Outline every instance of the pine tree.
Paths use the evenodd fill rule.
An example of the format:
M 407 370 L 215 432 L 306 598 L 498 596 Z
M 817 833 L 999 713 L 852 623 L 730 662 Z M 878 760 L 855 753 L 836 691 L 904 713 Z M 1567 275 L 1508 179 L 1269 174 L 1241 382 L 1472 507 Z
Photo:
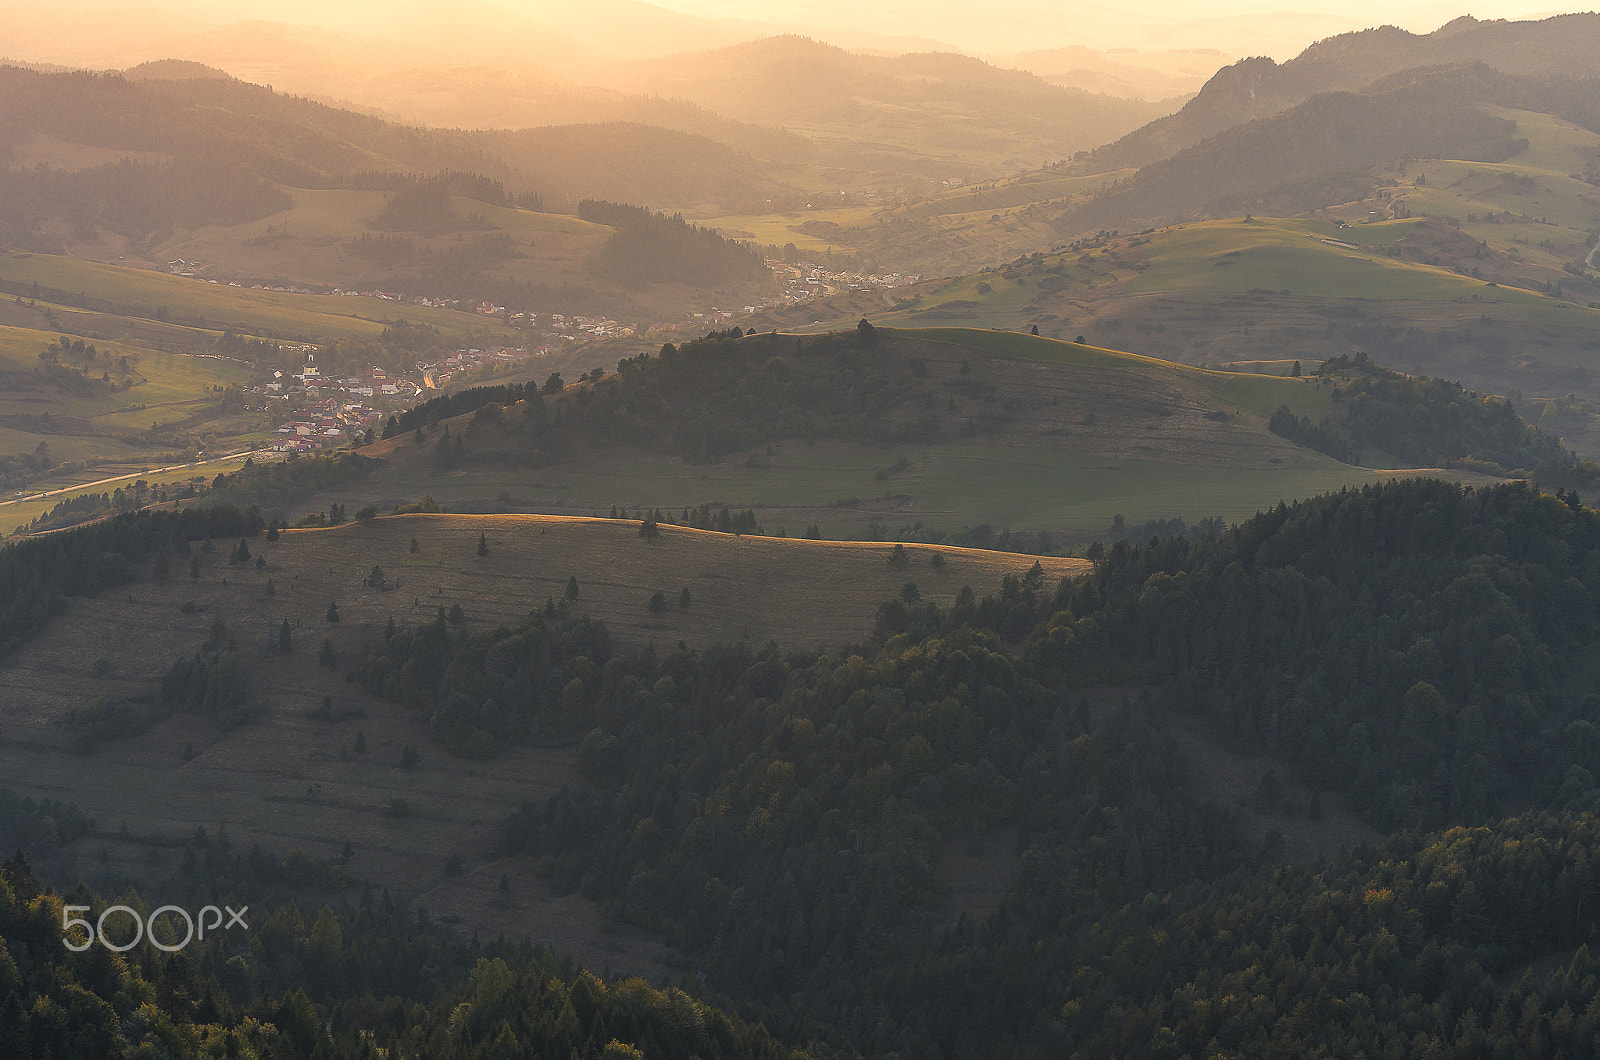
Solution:
M 279 650 L 283 652 L 288 652 L 292 650 L 292 628 L 287 618 L 284 618 L 280 627 L 278 641 Z

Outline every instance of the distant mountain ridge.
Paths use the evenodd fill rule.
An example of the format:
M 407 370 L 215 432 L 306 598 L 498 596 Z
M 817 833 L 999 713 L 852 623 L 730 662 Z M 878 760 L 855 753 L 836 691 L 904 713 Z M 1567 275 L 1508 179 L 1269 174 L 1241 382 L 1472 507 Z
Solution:
M 432 130 L 397 124 L 224 77 L 196 63 L 158 63 L 136 68 L 131 78 L 82 72 L 51 74 L 0 66 L 0 163 L 10 148 L 38 134 L 115 151 L 156 152 L 175 158 L 227 159 L 272 182 L 310 188 L 339 187 L 351 174 L 371 171 L 428 172 L 448 169 L 475 172 L 505 183 L 510 191 L 540 192 L 550 203 L 574 203 L 582 197 L 603 197 L 655 207 L 681 209 L 697 203 L 737 203 L 787 190 L 764 176 L 750 158 L 705 137 L 632 123 L 548 127 L 509 131 Z
M 687 100 L 741 121 L 780 126 L 816 138 L 844 139 L 845 134 L 880 145 L 918 146 L 950 154 L 963 147 L 1042 159 L 1058 158 L 1106 141 L 1162 110 L 1155 104 L 1101 95 L 1055 85 L 1027 71 L 1000 68 L 970 56 L 934 51 L 889 57 L 856 53 L 805 37 L 784 35 L 718 49 L 620 65 L 604 79 L 607 88 Z
M 1600 68 L 1600 13 L 1560 15 L 1540 21 L 1480 21 L 1465 15 L 1423 36 L 1391 26 L 1338 35 L 1313 44 L 1295 58 L 1280 65 L 1265 57 L 1247 58 L 1219 71 L 1178 113 L 1157 120 L 1094 152 L 1093 162 L 1106 169 L 1143 165 L 1164 158 L 1245 122 L 1274 116 L 1321 92 L 1357 90 L 1382 77 L 1418 67 L 1480 62 L 1502 72 L 1520 76 L 1593 76 Z
M 1320 93 L 1275 115 L 1239 124 L 1171 156 L 1144 165 L 1132 178 L 1060 216 L 1057 230 L 1069 233 L 1254 213 L 1290 215 L 1365 196 L 1371 184 L 1360 175 L 1371 167 L 1410 158 L 1446 158 L 1486 162 L 1502 162 L 1527 146 L 1510 120 L 1488 114 L 1480 103 L 1551 114 L 1600 133 L 1600 80 L 1565 77 L 1525 78 L 1508 75 L 1478 61 L 1450 66 L 1408 70 L 1379 79 L 1360 91 Z

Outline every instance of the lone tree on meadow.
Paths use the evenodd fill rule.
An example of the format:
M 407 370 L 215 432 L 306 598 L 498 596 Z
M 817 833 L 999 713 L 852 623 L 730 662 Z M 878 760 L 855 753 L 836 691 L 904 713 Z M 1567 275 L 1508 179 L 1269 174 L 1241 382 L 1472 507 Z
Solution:
M 480 557 L 485 557 L 489 555 L 489 546 L 487 541 L 486 534 L 480 534 L 480 539 L 477 546 L 476 554 Z
M 664 591 L 657 590 L 649 600 L 648 607 L 651 613 L 658 614 L 664 613 L 668 607 L 667 599 Z
M 330 623 L 339 623 L 340 617 L 336 602 L 331 602 L 326 613 L 325 620 Z
M 293 644 L 292 628 L 287 618 L 285 616 L 280 627 L 278 639 L 278 647 L 281 652 L 288 652 L 292 650 Z
M 889 565 L 895 569 L 905 569 L 909 564 L 909 558 L 902 543 L 896 543 L 891 552 L 888 561 Z
M 568 601 L 577 601 L 579 594 L 579 586 L 575 575 L 569 577 L 569 581 L 566 587 L 565 596 Z

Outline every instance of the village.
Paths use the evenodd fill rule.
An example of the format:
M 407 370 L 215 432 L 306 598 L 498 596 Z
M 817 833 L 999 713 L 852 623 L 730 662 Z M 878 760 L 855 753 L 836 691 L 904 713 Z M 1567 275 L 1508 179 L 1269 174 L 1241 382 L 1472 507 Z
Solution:
M 550 345 L 530 350 L 520 347 L 457 350 L 435 364 L 418 362 L 411 377 L 374 366 L 352 375 L 324 376 L 316 364 L 314 348 L 296 347 L 294 352 L 305 352 L 307 360 L 301 372 L 289 376 L 276 371 L 272 382 L 246 389 L 246 393 L 258 396 L 273 413 L 287 417 L 276 428 L 275 451 L 293 453 L 344 447 L 353 441 L 369 441 L 381 432 L 385 416 L 409 407 L 418 400 L 440 390 L 456 375 L 492 368 L 509 368 L 551 351 Z

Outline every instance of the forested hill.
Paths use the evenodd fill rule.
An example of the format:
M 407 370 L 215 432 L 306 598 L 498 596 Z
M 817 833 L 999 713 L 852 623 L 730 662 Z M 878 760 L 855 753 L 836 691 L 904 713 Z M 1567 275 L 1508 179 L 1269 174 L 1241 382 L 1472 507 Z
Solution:
M 1413 68 L 1480 62 L 1509 74 L 1538 77 L 1591 77 L 1600 40 L 1600 15 L 1571 13 L 1535 22 L 1478 21 L 1465 15 L 1429 34 L 1416 35 L 1392 26 L 1338 35 L 1315 43 L 1294 59 L 1280 65 L 1265 57 L 1245 59 L 1218 72 L 1177 114 L 1156 120 L 1094 153 L 1094 161 L 1108 168 L 1143 165 L 1167 157 L 1236 126 L 1281 113 L 1319 93 L 1355 91 L 1380 78 Z
M 601 631 L 550 606 L 513 628 L 461 636 L 443 620 L 394 631 L 362 666 L 368 685 L 426 712 L 446 747 L 491 749 L 515 740 L 581 733 L 584 787 L 526 805 L 508 820 L 502 850 L 537 858 L 543 872 L 695 955 L 721 989 L 760 1006 L 771 1020 L 825 1020 L 861 1050 L 878 1055 L 1178 1055 L 1214 1038 L 1304 1053 L 1324 1038 L 1372 1049 L 1396 1022 L 1409 1037 L 1529 1039 L 1547 1017 L 1565 1041 L 1589 1042 L 1596 1023 L 1563 1022 L 1559 1007 L 1585 1008 L 1598 992 L 1588 954 L 1570 947 L 1597 937 L 1600 882 L 1585 868 L 1600 806 L 1600 700 L 1581 678 L 1600 629 L 1600 514 L 1518 484 L 1476 491 L 1437 481 L 1405 481 L 1278 508 L 1208 540 L 1158 539 L 1099 553 L 1094 574 L 1050 588 L 1038 574 L 1008 579 L 995 598 L 964 593 L 948 611 L 919 600 L 913 585 L 879 610 L 876 638 L 834 655 L 742 647 L 629 655 L 613 651 Z M 1339 802 L 1398 841 L 1310 871 L 1282 870 L 1282 838 L 1248 841 L 1239 814 L 1313 824 Z M 1004 836 L 1021 856 L 1007 897 L 989 922 L 939 920 L 951 845 Z M 1223 744 L 1275 760 L 1244 809 L 1208 800 L 1206 764 L 1182 752 L 1158 719 L 1185 715 Z M 1093 708 L 1077 688 L 1144 686 L 1159 711 Z M 1566 950 L 1561 970 L 1508 986 L 1524 965 Z

